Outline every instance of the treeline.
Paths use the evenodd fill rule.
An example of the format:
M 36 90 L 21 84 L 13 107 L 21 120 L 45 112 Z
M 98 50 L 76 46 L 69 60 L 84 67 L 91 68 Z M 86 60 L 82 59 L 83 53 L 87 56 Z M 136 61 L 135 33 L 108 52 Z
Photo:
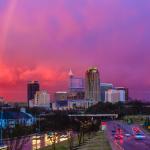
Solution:
M 149 115 L 150 113 L 150 103 L 144 103 L 140 101 L 131 101 L 133 102 L 123 103 L 119 102 L 117 103 L 111 104 L 113 103 L 104 103 L 100 102 L 97 104 L 87 109 L 85 113 L 97 114 L 98 113 L 104 114 L 107 113 L 115 113 L 119 115 L 121 118 L 121 116 L 130 115 Z

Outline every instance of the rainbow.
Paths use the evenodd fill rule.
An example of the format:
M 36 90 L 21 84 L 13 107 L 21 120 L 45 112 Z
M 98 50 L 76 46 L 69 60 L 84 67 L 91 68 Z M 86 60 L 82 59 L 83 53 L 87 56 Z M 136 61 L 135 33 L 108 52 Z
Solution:
M 11 24 L 14 14 L 15 9 L 17 5 L 18 0 L 11 0 L 7 8 L 6 9 L 6 10 L 3 23 L 2 30 L 3 31 L 2 34 L 1 49 L 0 57 L 3 57 L 1 55 L 2 55 L 6 48 L 7 37 L 9 30 L 9 29 L 11 25 Z

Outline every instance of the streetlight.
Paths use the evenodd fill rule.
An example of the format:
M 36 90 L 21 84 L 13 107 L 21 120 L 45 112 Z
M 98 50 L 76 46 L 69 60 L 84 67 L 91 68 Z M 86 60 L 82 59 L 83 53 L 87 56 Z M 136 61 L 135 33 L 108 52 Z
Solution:
M 5 150 L 8 148 L 7 145 L 4 145 L 3 140 L 3 103 L 2 101 L 1 109 L 1 113 L 0 117 L 1 119 L 0 132 L 0 148 L 4 149 Z
M 1 121 L 0 134 L 0 146 L 4 146 L 3 141 L 3 106 L 4 102 L 2 102 L 1 107 Z
M 67 133 L 69 145 L 70 150 L 74 149 L 73 148 L 73 132 L 71 128 L 70 131 L 69 129 Z
M 35 149 L 39 148 L 38 147 L 38 143 L 39 145 L 38 141 L 40 140 L 40 114 L 38 118 L 36 114 L 35 113 L 36 123 L 36 133 L 34 139 L 36 144 L 36 148 Z M 38 123 L 38 121 L 39 121 L 39 122 Z
M 1 122 L 0 135 L 0 146 L 4 145 L 3 144 L 3 119 L 2 121 L 3 115 L 3 108 L 1 106 Z

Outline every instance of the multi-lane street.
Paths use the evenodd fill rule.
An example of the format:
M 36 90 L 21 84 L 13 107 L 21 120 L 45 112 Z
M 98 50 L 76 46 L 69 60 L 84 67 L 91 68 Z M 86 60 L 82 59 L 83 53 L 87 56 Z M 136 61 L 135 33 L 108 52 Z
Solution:
M 146 133 L 137 125 L 129 125 L 121 122 L 113 121 L 112 122 L 108 122 L 107 127 L 107 136 L 111 144 L 113 149 L 116 150 L 150 150 L 150 136 Z

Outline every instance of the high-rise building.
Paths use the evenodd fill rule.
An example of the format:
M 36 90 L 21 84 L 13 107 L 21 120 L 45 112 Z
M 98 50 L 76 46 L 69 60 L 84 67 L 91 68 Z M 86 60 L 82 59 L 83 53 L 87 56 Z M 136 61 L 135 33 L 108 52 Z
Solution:
M 50 95 L 47 91 L 43 90 L 41 91 L 37 91 L 34 98 L 34 106 L 39 107 L 51 108 L 50 107 Z
M 101 95 L 101 101 L 104 102 L 105 102 L 105 92 L 108 90 L 113 88 L 113 84 L 109 83 L 100 83 L 100 87 Z
M 115 103 L 118 102 L 125 102 L 125 91 L 123 90 L 110 89 L 106 91 L 105 94 L 106 99 L 105 102 Z
M 29 108 L 31 103 L 31 106 L 35 97 L 36 92 L 40 90 L 40 86 L 38 81 L 29 81 L 27 85 L 27 94 L 28 104 Z
M 124 87 L 117 87 L 114 89 L 120 90 L 124 90 L 125 92 L 125 100 L 128 101 L 129 97 L 129 93 L 128 88 Z
M 100 81 L 99 72 L 97 68 L 91 68 L 86 71 L 85 80 L 85 99 L 89 100 L 98 101 L 96 102 L 101 101 L 100 90 Z
M 70 100 L 84 99 L 84 79 L 81 77 L 77 77 L 73 75 L 75 74 L 73 74 L 71 69 L 70 68 L 69 75 L 69 89 L 67 99 Z
M 80 92 L 84 90 L 84 79 L 82 77 L 78 77 L 74 76 L 70 68 L 69 75 L 69 91 L 72 92 L 78 92 L 79 91 Z

